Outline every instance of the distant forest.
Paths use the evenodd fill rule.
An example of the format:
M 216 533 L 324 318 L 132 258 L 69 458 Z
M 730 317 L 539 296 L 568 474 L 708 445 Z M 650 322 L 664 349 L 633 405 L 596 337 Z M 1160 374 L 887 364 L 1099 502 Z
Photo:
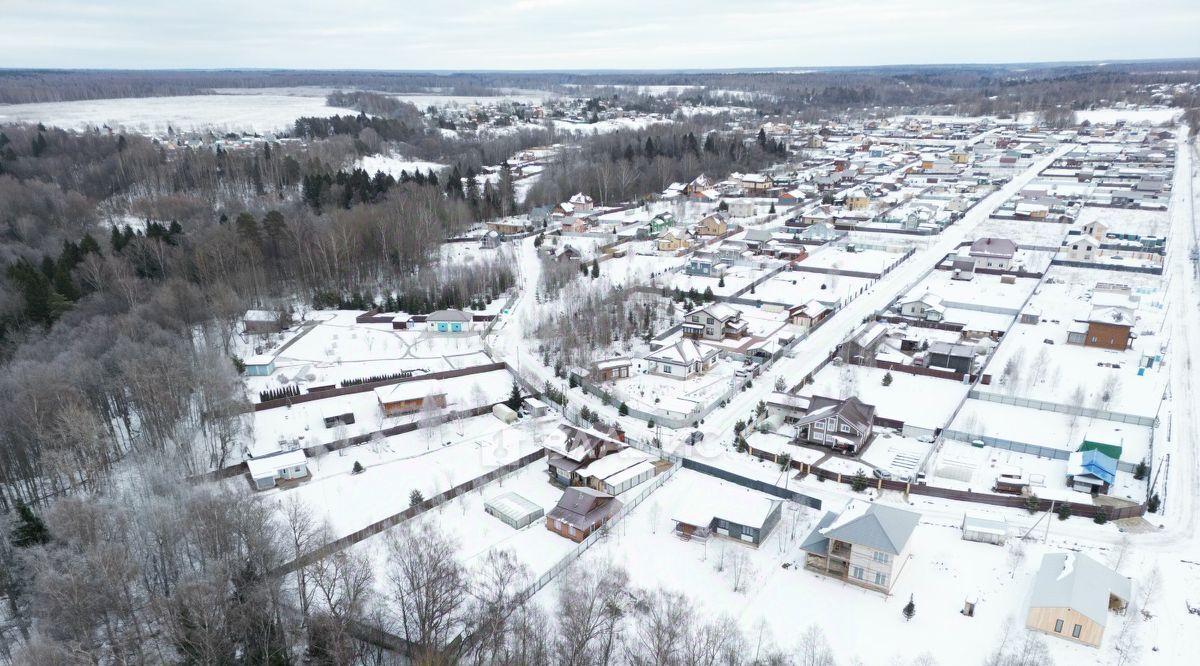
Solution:
M 49 102 L 109 98 L 206 94 L 218 89 L 305 86 L 370 90 L 392 93 L 433 92 L 464 95 L 501 95 L 505 90 L 524 89 L 588 95 L 612 86 L 668 86 L 695 87 L 679 93 L 680 98 L 700 103 L 731 100 L 722 90 L 752 93 L 735 100 L 767 114 L 850 110 L 871 107 L 914 109 L 938 107 L 955 112 L 1000 114 L 1060 107 L 1083 108 L 1114 99 L 1149 102 L 1150 96 L 1130 98 L 1144 83 L 1194 83 L 1200 73 L 1200 60 L 1112 63 L 906 66 L 816 69 L 803 71 L 643 72 L 427 72 L 262 70 L 168 71 L 0 70 L 0 103 Z M 1195 99 L 1175 99 L 1175 106 L 1196 106 Z

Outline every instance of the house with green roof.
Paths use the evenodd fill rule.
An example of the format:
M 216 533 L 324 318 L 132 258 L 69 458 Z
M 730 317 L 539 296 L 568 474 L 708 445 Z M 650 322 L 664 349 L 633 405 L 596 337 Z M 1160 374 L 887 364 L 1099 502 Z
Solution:
M 801 544 L 801 549 L 806 553 L 805 566 L 809 570 L 869 589 L 889 594 L 910 555 L 909 547 L 912 534 L 920 520 L 921 514 L 881 503 L 852 500 L 841 513 L 827 512 Z

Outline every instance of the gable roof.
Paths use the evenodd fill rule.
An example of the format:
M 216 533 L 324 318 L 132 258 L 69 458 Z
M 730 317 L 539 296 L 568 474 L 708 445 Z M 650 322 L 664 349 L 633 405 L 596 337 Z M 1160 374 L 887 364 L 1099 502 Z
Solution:
M 794 424 L 799 426 L 833 416 L 839 416 L 855 427 L 861 432 L 865 431 L 872 423 L 875 407 L 862 403 L 857 397 L 850 397 L 842 400 L 821 396 L 813 396 L 809 399 L 808 412 L 804 416 L 796 420 Z
M 1115 596 L 1126 602 L 1130 600 L 1132 584 L 1130 580 L 1085 554 L 1071 553 L 1051 553 L 1044 556 L 1033 586 L 1029 604 L 1029 608 L 1069 608 L 1078 612 L 1102 626 L 1106 624 L 1108 613 L 1109 595 Z
M 426 321 L 470 322 L 473 318 L 472 315 L 460 310 L 453 309 L 437 310 L 426 316 Z
M 1070 454 L 1068 462 L 1068 473 L 1072 475 L 1091 475 L 1110 485 L 1115 481 L 1118 463 L 1115 459 L 1098 449 L 1092 449 L 1074 452 Z
M 688 339 L 682 339 L 671 345 L 662 348 L 644 357 L 649 360 L 679 365 L 687 365 L 709 359 L 717 354 L 719 350 L 709 347 L 702 347 L 692 340 Z
M 706 306 L 698 308 L 688 313 L 688 316 L 702 313 L 712 317 L 718 321 L 723 322 L 740 317 L 741 312 L 737 309 L 725 303 L 713 303 Z
M 830 538 L 896 555 L 902 552 L 920 520 L 921 514 L 879 503 L 869 503 L 853 499 L 840 514 L 828 513 L 813 531 L 821 536 L 808 535 L 801 547 L 810 552 L 827 553 L 827 549 L 823 551 L 811 551 L 805 544 L 818 544 L 824 537 L 826 545 Z
M 573 487 L 566 489 L 556 506 L 548 514 L 549 518 L 562 521 L 579 528 L 588 528 L 598 521 L 606 520 L 620 509 L 622 503 L 611 495 L 588 487 Z
M 972 243 L 970 250 L 971 256 L 985 256 L 1007 258 L 1012 258 L 1018 249 L 1016 243 L 1010 240 L 1001 238 L 986 237 L 978 239 Z

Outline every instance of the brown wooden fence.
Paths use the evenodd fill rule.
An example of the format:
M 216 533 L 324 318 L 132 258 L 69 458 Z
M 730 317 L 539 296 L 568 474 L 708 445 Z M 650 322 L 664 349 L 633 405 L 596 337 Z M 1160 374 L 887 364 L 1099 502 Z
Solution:
M 1029 509 L 1028 499 L 1022 496 L 1000 495 L 950 489 L 903 481 L 878 479 L 871 477 L 868 485 L 876 488 L 962 501 L 1015 508 Z M 1144 504 L 1124 507 L 1101 506 L 1068 502 L 1073 516 L 1093 518 L 1106 509 L 1109 520 L 1143 516 L 1147 510 Z M 793 460 L 790 467 L 803 473 L 839 483 L 850 484 L 855 476 L 830 471 L 801 462 Z M 750 447 L 750 453 L 756 457 L 778 463 L 778 455 Z M 1048 511 L 1053 503 L 1048 499 L 1037 499 L 1036 511 Z M 1063 502 L 1055 502 L 1054 506 L 1061 506 Z
M 507 363 L 499 362 L 405 377 L 365 383 L 347 387 L 327 389 L 296 396 L 265 401 L 254 404 L 254 411 L 261 411 L 301 403 L 333 397 L 369 392 L 376 388 L 386 386 L 408 382 L 435 379 L 444 379 L 507 369 Z

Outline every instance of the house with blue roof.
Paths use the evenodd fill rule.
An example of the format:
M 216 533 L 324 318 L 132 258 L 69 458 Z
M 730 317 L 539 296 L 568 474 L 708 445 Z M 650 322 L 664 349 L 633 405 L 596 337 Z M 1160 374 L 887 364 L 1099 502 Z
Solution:
M 1068 459 L 1067 481 L 1071 488 L 1075 490 L 1092 494 L 1107 494 L 1116 479 L 1118 461 L 1099 449 L 1090 449 L 1077 451 L 1071 454 Z

